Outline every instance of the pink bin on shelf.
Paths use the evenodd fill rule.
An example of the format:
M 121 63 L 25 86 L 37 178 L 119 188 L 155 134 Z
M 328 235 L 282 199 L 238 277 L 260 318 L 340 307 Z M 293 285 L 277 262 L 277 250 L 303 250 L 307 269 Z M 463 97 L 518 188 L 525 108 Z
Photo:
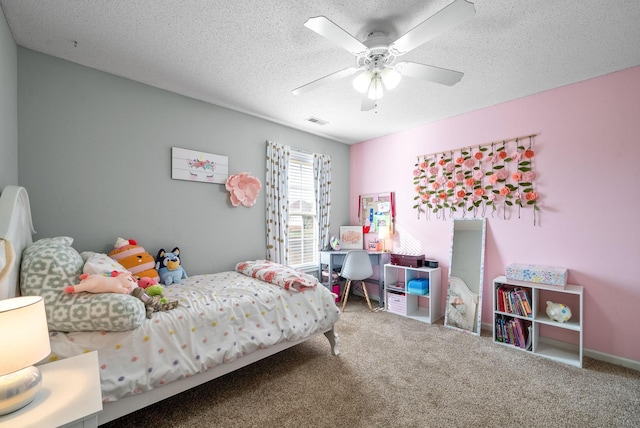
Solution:
M 407 315 L 406 304 L 406 295 L 402 293 L 393 292 L 387 291 L 386 293 L 387 305 L 387 310 L 390 312 L 402 315 Z

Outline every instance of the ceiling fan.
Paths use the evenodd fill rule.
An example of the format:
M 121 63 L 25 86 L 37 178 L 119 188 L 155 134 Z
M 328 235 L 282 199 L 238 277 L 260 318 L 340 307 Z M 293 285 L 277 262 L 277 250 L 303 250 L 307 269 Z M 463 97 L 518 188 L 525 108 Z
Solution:
M 359 73 L 353 80 L 354 89 L 363 94 L 361 111 L 368 111 L 377 108 L 378 101 L 383 95 L 383 88 L 389 91 L 398 85 L 402 76 L 431 81 L 451 86 L 460 81 L 463 76 L 461 72 L 408 61 L 395 61 L 401 56 L 472 17 L 475 13 L 474 4 L 465 0 L 456 0 L 391 43 L 384 33 L 375 31 L 368 34 L 367 40 L 362 43 L 324 16 L 320 16 L 308 19 L 304 25 L 308 28 L 355 55 L 356 65 L 333 73 L 304 85 L 293 90 L 293 94 L 298 95 L 306 93 L 321 86 Z

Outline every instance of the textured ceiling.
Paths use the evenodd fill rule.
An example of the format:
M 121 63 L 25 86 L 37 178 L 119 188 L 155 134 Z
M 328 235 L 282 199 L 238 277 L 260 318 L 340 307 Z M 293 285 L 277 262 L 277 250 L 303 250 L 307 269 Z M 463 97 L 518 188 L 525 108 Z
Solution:
M 303 26 L 308 17 L 324 15 L 363 42 L 367 33 L 381 30 L 394 40 L 449 4 L 453 0 L 317 0 L 313 2 L 286 0 L 82 0 L 0 0 L 3 11 L 17 45 L 190 97 L 246 113 L 349 144 L 384 135 L 630 67 L 640 65 L 640 1 L 636 0 L 475 0 L 475 17 L 410 52 L 401 59 L 462 71 L 466 74 L 459 84 L 449 87 L 405 77 L 397 88 L 385 94 L 377 112 L 360 112 L 361 97 L 346 78 L 302 95 L 292 95 L 292 90 L 313 80 L 354 65 L 354 56 Z M 312 116 L 329 122 L 324 126 L 304 121 Z

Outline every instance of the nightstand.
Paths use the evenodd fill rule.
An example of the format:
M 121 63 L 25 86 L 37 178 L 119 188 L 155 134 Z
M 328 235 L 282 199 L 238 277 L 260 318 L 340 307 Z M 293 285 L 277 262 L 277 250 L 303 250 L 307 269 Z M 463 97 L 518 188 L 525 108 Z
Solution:
M 97 352 L 90 352 L 80 355 L 38 366 L 42 374 L 42 386 L 32 403 L 17 411 L 0 417 L 0 427 L 36 427 L 40 428 L 53 427 L 93 428 L 97 427 L 97 416 L 102 410 L 102 400 L 99 373 L 99 365 Z

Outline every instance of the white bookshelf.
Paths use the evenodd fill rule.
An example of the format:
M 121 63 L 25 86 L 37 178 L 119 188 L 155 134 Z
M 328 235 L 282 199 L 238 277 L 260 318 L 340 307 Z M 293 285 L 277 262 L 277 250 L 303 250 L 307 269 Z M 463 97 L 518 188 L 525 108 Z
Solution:
M 388 264 L 384 264 L 384 277 L 385 309 L 390 312 L 405 316 L 426 323 L 432 323 L 443 317 L 440 287 L 440 268 L 429 268 L 425 267 L 417 268 Z M 429 280 L 429 291 L 425 294 L 415 294 L 408 291 L 407 287 L 410 281 L 416 278 L 425 278 Z
M 567 284 L 563 287 L 507 279 L 504 275 L 493 279 L 493 339 L 495 343 L 517 349 L 577 367 L 582 367 L 583 351 L 583 286 Z M 528 316 L 506 310 L 501 312 L 499 301 L 499 291 L 501 287 L 511 290 L 517 288 L 522 289 L 529 297 L 532 313 Z M 513 319 L 518 319 L 530 336 L 530 347 L 520 347 L 515 344 L 500 341 L 499 326 L 502 319 L 507 322 Z M 558 322 L 549 318 L 546 313 L 546 300 L 568 305 L 572 312 L 572 318 L 566 322 Z

